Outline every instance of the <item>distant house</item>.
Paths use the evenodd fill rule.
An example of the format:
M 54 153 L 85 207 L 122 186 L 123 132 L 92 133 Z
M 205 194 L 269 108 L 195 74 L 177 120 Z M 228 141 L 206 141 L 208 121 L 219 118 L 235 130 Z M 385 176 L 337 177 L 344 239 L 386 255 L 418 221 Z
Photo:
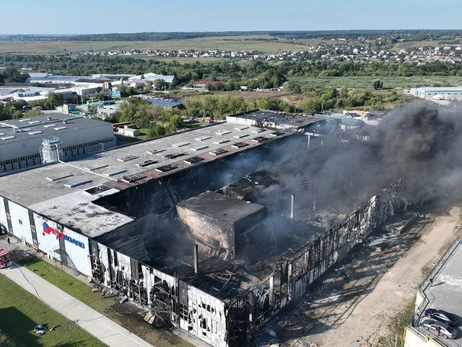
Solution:
M 133 76 L 129 78 L 129 82 L 140 82 L 144 83 L 147 81 L 154 82 L 157 80 L 163 80 L 167 83 L 172 83 L 175 78 L 175 76 L 171 75 L 160 75 L 152 73 L 147 73 L 143 75 L 141 75 Z
M 124 123 L 119 123 L 113 124 L 113 127 L 117 134 L 125 136 L 132 137 L 139 136 L 140 134 L 140 130 L 135 128 L 135 126 L 131 124 L 124 124 L 127 122 L 122 122 Z
M 208 85 L 223 85 L 225 84 L 224 81 L 203 80 L 198 80 L 193 82 L 193 87 L 198 88 L 204 88 Z

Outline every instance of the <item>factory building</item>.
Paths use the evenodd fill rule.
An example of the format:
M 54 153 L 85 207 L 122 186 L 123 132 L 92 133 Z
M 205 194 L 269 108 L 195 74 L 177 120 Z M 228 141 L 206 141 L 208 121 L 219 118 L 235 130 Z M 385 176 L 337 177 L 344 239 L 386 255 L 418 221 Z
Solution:
M 281 309 L 302 296 L 313 281 L 347 254 L 350 249 L 401 207 L 404 179 L 398 180 L 329 226 L 311 222 L 305 218 L 297 218 L 306 212 L 302 203 L 286 193 L 279 182 L 284 171 L 292 172 L 317 149 L 311 142 L 334 130 L 323 119 L 260 111 L 228 117 L 226 122 L 100 153 L 69 164 L 60 162 L 0 178 L 0 226 L 19 239 L 65 265 L 120 293 L 146 308 L 148 323 L 160 326 L 167 322 L 214 346 L 239 346 L 257 329 Z M 302 196 L 317 200 L 309 208 L 324 204 L 309 185 L 303 184 L 299 189 Z
M 423 99 L 446 100 L 462 100 L 462 87 L 422 87 L 420 88 L 414 88 L 410 90 L 410 94 L 411 94 Z
M 52 113 L 23 119 L 0 121 L 0 174 L 6 173 L 40 165 L 59 160 L 68 161 L 83 157 L 95 152 L 114 147 L 116 143 L 111 124 L 82 117 L 65 114 Z

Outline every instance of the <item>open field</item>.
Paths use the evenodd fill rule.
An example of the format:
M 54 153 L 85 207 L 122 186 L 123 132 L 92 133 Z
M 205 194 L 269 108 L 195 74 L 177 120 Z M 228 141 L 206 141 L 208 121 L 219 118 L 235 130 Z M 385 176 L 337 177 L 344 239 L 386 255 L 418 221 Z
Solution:
M 230 61 L 230 58 L 210 57 L 166 57 L 154 56 L 142 55 L 138 55 L 134 57 L 145 59 L 148 59 L 161 61 L 166 62 L 171 62 L 175 61 L 181 64 L 188 64 L 194 63 L 198 61 L 203 64 L 212 63 L 219 63 L 223 62 Z M 239 58 L 235 58 L 231 61 L 238 63 L 239 64 L 247 62 Z
M 407 89 L 415 87 L 429 86 L 433 86 L 436 84 L 454 86 L 458 86 L 462 84 L 462 76 L 421 76 L 403 77 L 399 76 L 395 77 L 367 76 L 348 77 L 296 77 L 290 78 L 290 80 L 298 83 L 302 86 L 306 86 L 318 89 L 326 86 L 339 88 L 343 87 L 352 88 L 361 88 L 372 89 L 373 80 L 380 79 L 383 83 L 384 88 L 400 88 Z
M 430 46 L 432 47 L 436 47 L 440 45 L 440 41 L 430 40 L 424 40 L 422 41 L 415 41 L 401 42 L 396 44 L 393 48 L 393 50 L 400 51 L 398 50 L 404 49 L 408 50 L 409 49 L 413 49 L 417 48 Z
M 142 317 L 133 305 L 125 304 L 120 304 L 112 298 L 102 298 L 101 293 L 93 293 L 91 287 L 38 257 L 32 257 L 21 262 L 21 264 L 38 274 L 54 285 L 112 320 L 156 347 L 192 347 L 192 345 L 179 338 L 169 331 L 157 330 L 143 321 Z M 0 330 L 2 326 L 0 322 Z
M 56 312 L 29 293 L 4 276 L 0 275 L 0 310 L 0 330 L 8 337 L 8 341 L 11 345 L 26 346 L 93 346 L 97 347 L 105 345 L 67 319 Z M 48 328 L 54 325 L 58 326 L 55 330 L 47 332 L 41 337 L 37 336 L 33 331 L 34 327 L 39 323 L 45 324 Z
M 446 44 L 444 40 L 424 40 L 422 41 L 417 41 L 401 42 L 396 44 L 393 48 L 393 50 L 400 51 L 398 50 L 404 49 L 408 50 L 423 47 L 427 47 L 429 46 L 434 47 L 443 46 L 441 45 L 448 46 L 461 46 L 458 44 Z
M 228 37 L 210 37 L 185 40 L 145 41 L 0 41 L 0 54 L 51 54 L 66 53 L 66 51 L 108 51 L 129 50 L 133 49 L 142 50 L 150 49 L 171 50 L 179 50 L 194 49 L 198 50 L 211 49 L 228 50 L 232 51 L 251 50 L 255 50 L 265 52 L 276 52 L 279 50 L 289 50 L 293 51 L 305 49 L 305 42 L 295 45 L 292 41 L 275 39 L 269 36 L 232 36 Z M 319 40 L 304 40 L 307 42 L 316 42 Z

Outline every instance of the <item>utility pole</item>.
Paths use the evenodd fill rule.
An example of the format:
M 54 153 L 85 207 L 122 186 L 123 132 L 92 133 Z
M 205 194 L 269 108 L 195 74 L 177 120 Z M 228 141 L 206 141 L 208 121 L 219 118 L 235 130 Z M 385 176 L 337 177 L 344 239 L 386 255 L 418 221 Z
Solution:
M 317 185 L 316 180 L 313 180 L 314 197 L 313 198 L 313 211 L 316 211 L 316 203 L 317 189 Z

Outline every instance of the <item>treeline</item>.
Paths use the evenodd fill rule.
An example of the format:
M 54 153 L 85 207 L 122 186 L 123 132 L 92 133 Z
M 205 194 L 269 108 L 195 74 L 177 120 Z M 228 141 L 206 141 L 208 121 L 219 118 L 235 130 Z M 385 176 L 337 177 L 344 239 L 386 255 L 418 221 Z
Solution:
M 326 88 L 301 98 L 297 105 L 292 105 L 278 98 L 264 98 L 253 100 L 246 100 L 239 96 L 223 95 L 206 95 L 189 97 L 184 99 L 184 109 L 180 110 L 153 105 L 149 101 L 138 98 L 132 98 L 122 105 L 120 109 L 114 113 L 111 122 L 131 122 L 139 128 L 152 128 L 160 125 L 165 128 L 166 132 L 175 130 L 182 126 L 181 116 L 194 117 L 194 118 L 209 117 L 216 120 L 224 119 L 228 115 L 236 114 L 257 109 L 264 109 L 285 112 L 302 112 L 306 114 L 312 114 L 344 108 L 349 109 L 366 106 L 376 110 L 382 109 L 384 104 L 405 100 L 394 91 L 373 92 L 361 89 L 348 90 L 346 87 L 339 90 L 335 88 Z
M 436 62 L 420 65 L 410 62 L 399 63 L 393 62 L 384 62 L 320 61 L 315 59 L 303 61 L 286 61 L 277 63 L 258 61 L 250 61 L 242 64 L 235 61 L 231 61 L 212 63 L 204 63 L 198 62 L 181 64 L 176 61 L 169 62 L 128 57 L 109 57 L 87 56 L 78 57 L 60 56 L 39 56 L 11 55 L 7 56 L 0 56 L 0 65 L 8 67 L 2 74 L 13 71 L 13 67 L 19 68 L 24 67 L 30 68 L 34 71 L 68 75 L 86 75 L 102 73 L 123 74 L 141 74 L 149 72 L 165 75 L 172 75 L 176 77 L 170 88 L 191 84 L 195 80 L 223 80 L 235 87 L 230 89 L 237 89 L 242 85 L 246 85 L 250 88 L 273 88 L 281 86 L 284 82 L 292 77 L 306 77 L 377 76 L 462 76 L 462 64 L 450 64 L 442 62 Z M 27 74 L 19 74 L 17 71 L 7 76 L 15 81 L 25 80 Z
M 427 30 L 411 29 L 409 30 L 333 30 L 311 31 L 238 31 L 216 32 L 159 32 L 125 33 L 92 34 L 80 35 L 2 35 L 1 40 L 37 40 L 60 41 L 150 41 L 173 40 L 179 40 L 209 37 L 239 36 L 266 35 L 287 39 L 334 38 L 373 38 L 390 36 L 403 38 L 409 40 L 436 39 L 461 35 L 462 30 L 437 30 L 429 29 Z
M 24 83 L 30 76 L 27 74 L 23 74 L 19 72 L 16 68 L 12 67 L 9 67 L 4 70 L 0 70 L 0 84 L 9 83 Z
M 315 92 L 314 97 L 304 98 L 298 102 L 296 109 L 304 113 L 309 114 L 321 113 L 325 111 L 360 108 L 366 106 L 371 109 L 378 110 L 383 110 L 385 104 L 397 102 L 406 102 L 405 98 L 397 93 L 396 91 L 391 91 L 379 93 L 361 89 L 357 89 L 349 90 L 344 87 L 339 90 L 337 88 L 329 87 Z
M 63 105 L 63 98 L 61 94 L 49 93 L 46 99 L 30 102 L 29 103 L 23 100 L 8 101 L 4 102 L 0 102 L 0 121 L 5 120 L 13 119 L 17 119 L 25 117 L 35 116 L 41 114 L 41 110 L 54 110 L 58 106 Z M 24 110 L 24 106 L 29 106 L 28 111 Z
M 154 105 L 148 100 L 140 98 L 129 98 L 126 102 L 122 103 L 121 107 L 106 120 L 112 122 L 130 122 L 140 129 L 148 129 L 148 136 L 150 137 L 161 136 L 175 131 L 183 127 L 183 120 L 181 116 L 184 112 L 177 109 Z
M 263 98 L 255 100 L 247 101 L 241 97 L 226 95 L 204 95 L 206 96 L 189 97 L 184 100 L 185 112 L 186 115 L 192 117 L 211 117 L 216 120 L 225 119 L 226 115 L 236 114 L 257 109 L 263 109 L 286 112 L 292 112 L 299 111 L 294 107 L 281 99 L 275 98 Z

